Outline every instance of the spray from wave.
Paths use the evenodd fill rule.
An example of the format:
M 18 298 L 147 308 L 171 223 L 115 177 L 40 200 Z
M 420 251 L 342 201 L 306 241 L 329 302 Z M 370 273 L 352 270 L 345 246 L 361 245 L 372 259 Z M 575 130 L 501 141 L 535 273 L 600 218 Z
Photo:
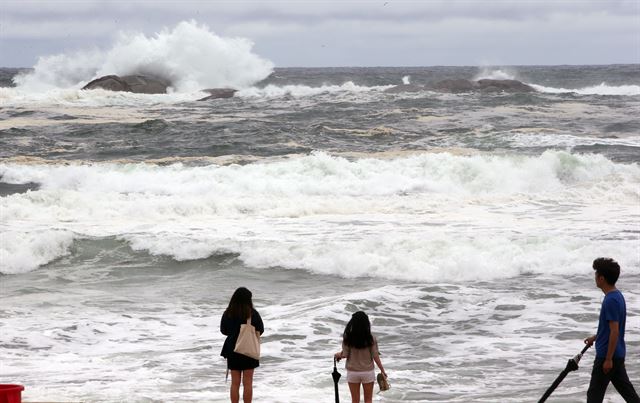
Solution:
M 503 68 L 498 69 L 494 69 L 485 67 L 475 76 L 473 80 L 475 81 L 483 79 L 502 80 L 516 80 L 516 73 Z
M 166 29 L 150 37 L 140 33 L 120 33 L 119 38 L 109 51 L 94 49 L 67 55 L 57 55 L 41 57 L 35 66 L 33 72 L 18 76 L 14 79 L 19 89 L 29 92 L 45 91 L 55 89 L 78 89 L 92 79 L 109 74 L 123 75 L 138 74 L 152 75 L 164 78 L 171 82 L 173 90 L 177 92 L 193 92 L 204 88 L 221 87 L 245 88 L 267 77 L 273 70 L 274 64 L 260 57 L 252 52 L 253 42 L 244 38 L 227 38 L 216 35 L 207 26 L 198 24 L 194 21 L 180 23 L 171 30 Z

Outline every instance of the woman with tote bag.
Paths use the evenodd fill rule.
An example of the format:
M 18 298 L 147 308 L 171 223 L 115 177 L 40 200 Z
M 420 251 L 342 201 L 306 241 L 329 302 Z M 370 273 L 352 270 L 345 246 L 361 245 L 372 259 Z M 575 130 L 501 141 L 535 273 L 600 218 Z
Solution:
M 227 308 L 221 318 L 220 329 L 223 335 L 227 336 L 220 354 L 227 360 L 227 367 L 231 374 L 231 380 L 230 399 L 232 403 L 239 403 L 239 392 L 240 384 L 243 384 L 243 403 L 251 403 L 253 394 L 252 385 L 254 369 L 259 366 L 259 337 L 264 331 L 264 326 L 260 315 L 253 307 L 251 291 L 241 286 L 233 294 Z M 242 337 L 239 338 L 242 330 Z

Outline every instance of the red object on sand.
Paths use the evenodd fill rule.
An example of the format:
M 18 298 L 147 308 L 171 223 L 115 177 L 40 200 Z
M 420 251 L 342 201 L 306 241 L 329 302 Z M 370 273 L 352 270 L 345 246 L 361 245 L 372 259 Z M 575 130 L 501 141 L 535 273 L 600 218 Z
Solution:
M 0 384 L 0 403 L 21 403 L 21 393 L 24 389 L 24 386 L 15 384 Z

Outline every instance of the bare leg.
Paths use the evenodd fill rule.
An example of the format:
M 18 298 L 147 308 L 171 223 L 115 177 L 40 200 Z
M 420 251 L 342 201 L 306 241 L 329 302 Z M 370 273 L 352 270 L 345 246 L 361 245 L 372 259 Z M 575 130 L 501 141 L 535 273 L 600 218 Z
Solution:
M 230 397 L 231 403 L 239 403 L 239 391 L 242 375 L 242 371 L 238 370 L 231 370 L 231 378 Z
M 372 381 L 371 383 L 367 383 L 363 384 L 364 398 L 365 403 L 372 403 L 372 398 L 373 394 L 374 384 Z
M 253 379 L 254 369 L 248 369 L 243 371 L 243 403 L 252 403 L 252 397 L 253 393 L 252 386 Z
M 352 403 L 359 403 L 360 401 L 360 383 L 348 383 L 349 387 L 351 393 Z

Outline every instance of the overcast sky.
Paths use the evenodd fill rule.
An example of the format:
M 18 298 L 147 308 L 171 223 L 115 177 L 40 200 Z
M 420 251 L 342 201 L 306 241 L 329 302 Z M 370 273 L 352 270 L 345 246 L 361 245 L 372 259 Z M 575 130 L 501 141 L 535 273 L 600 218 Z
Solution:
M 278 66 L 397 66 L 587 64 L 640 63 L 640 0 L 476 0 L 458 1 L 454 0 L 306 1 L 163 1 L 159 0 L 95 1 L 90 0 L 58 1 L 1 0 L 0 5 L 0 67 L 34 66 L 38 57 L 95 48 L 108 49 L 120 31 L 138 31 L 150 36 L 164 28 L 173 28 L 180 21 L 193 20 L 208 27 L 218 35 L 225 37 L 246 37 L 255 43 L 254 52 Z

